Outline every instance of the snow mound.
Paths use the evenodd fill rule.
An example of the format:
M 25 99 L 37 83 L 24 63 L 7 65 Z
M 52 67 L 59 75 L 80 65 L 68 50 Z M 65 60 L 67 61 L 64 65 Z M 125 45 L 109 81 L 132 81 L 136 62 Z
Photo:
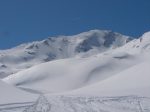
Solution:
M 110 96 L 128 95 L 134 95 L 145 96 L 150 97 L 150 86 L 149 82 L 150 76 L 150 68 L 149 70 L 150 64 L 150 60 L 147 60 L 147 62 L 145 62 L 138 64 L 123 71 L 117 74 L 112 77 L 107 78 L 107 79 L 97 83 L 90 86 L 84 87 L 77 90 L 75 90 L 69 93 L 69 94 L 88 95 L 86 94 L 93 95 Z

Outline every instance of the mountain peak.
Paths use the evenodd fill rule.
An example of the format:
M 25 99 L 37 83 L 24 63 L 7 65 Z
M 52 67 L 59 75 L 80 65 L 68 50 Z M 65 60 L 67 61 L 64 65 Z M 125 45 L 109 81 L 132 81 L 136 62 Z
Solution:
M 12 74 L 24 69 L 31 67 L 34 65 L 53 60 L 60 59 L 75 57 L 88 57 L 95 54 L 101 53 L 108 50 L 117 48 L 124 45 L 125 44 L 131 40 L 129 36 L 125 36 L 121 34 L 107 30 L 99 30 L 95 29 L 97 30 L 92 30 L 75 35 L 70 36 L 66 36 L 50 37 L 41 41 L 36 41 L 18 46 L 12 49 L 6 50 L 0 51 L 0 63 L 7 66 L 7 69 L 1 67 L 0 70 L 0 77 L 3 76 L 2 74 L 5 74 L 5 76 Z
M 142 35 L 142 38 L 150 38 L 150 31 L 146 32 Z

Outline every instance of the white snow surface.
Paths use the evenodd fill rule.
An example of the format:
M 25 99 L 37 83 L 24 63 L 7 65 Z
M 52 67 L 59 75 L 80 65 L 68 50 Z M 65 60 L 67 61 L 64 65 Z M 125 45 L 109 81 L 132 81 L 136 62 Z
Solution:
M 149 112 L 150 110 L 150 98 L 145 97 L 131 96 L 112 97 L 107 97 L 89 96 L 60 96 L 44 95 L 40 95 L 36 102 L 35 102 L 31 105 L 30 105 L 23 107 L 18 107 L 10 108 L 0 109 L 0 112 Z
M 113 97 L 99 97 L 95 96 L 91 97 L 85 96 L 51 96 L 45 95 L 47 96 L 40 96 L 39 98 L 34 105 L 29 107 L 24 110 L 24 112 L 149 112 L 150 110 L 150 99 L 145 97 L 131 96 Z
M 1 80 L 0 81 L 0 110 L 2 106 L 1 104 L 10 104 L 14 103 L 12 104 L 16 103 L 29 102 L 35 101 L 35 100 L 37 97 L 37 95 L 34 95 L 30 93 L 23 91 L 11 85 L 9 85 Z
M 141 59 L 137 57 L 134 57 L 134 58 L 130 55 L 126 54 L 118 58 L 118 56 L 116 59 L 117 54 L 114 56 L 107 55 L 101 54 L 103 55 L 90 56 L 92 57 L 84 58 L 80 58 L 62 59 L 60 60 L 52 61 L 45 63 L 32 67 L 29 69 L 19 72 L 8 77 L 3 80 L 6 81 L 6 82 L 17 86 L 26 89 L 30 89 L 42 92 L 43 93 L 55 93 L 67 91 L 79 88 L 98 82 L 106 79 L 124 70 L 129 68 L 137 63 L 136 61 Z M 119 58 L 123 57 L 123 59 Z

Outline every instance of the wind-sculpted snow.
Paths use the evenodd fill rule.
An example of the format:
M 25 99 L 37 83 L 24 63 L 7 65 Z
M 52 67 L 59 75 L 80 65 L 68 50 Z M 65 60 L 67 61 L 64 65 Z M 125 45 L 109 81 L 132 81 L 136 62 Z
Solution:
M 32 67 L 31 68 L 21 72 L 19 72 L 8 77 L 3 80 L 8 83 L 9 83 L 24 89 L 24 90 L 28 90 L 41 91 L 41 93 L 56 93 L 68 91 L 76 89 L 90 85 L 104 80 L 115 75 L 116 74 L 124 70 L 129 68 L 137 63 L 138 62 L 136 62 L 138 58 L 134 57 L 131 56 L 133 55 L 125 54 L 127 53 L 120 55 L 120 52 L 119 54 L 107 55 L 103 54 L 101 55 L 97 55 L 86 58 L 75 58 L 58 60 L 45 63 Z
M 51 96 L 48 95 L 44 96 L 40 96 L 36 103 L 34 105 L 30 106 L 23 111 L 24 112 L 149 112 L 150 110 L 150 98 L 145 97 L 131 96 L 113 97 L 105 97 L 87 96 Z

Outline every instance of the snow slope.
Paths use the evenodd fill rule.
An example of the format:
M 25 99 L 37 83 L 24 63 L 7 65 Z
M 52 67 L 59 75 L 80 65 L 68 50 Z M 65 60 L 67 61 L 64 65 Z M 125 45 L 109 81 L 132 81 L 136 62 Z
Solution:
M 125 45 L 119 48 L 109 52 L 109 53 L 107 54 L 112 53 L 113 56 L 116 56 L 113 54 L 118 54 L 121 56 L 125 53 L 119 53 L 121 51 L 125 51 L 134 56 L 139 56 L 140 58 L 136 60 L 137 62 L 136 64 L 116 74 L 112 77 L 110 77 L 105 80 L 101 81 L 97 83 L 86 87 L 80 88 L 69 93 L 70 94 L 81 94 L 88 95 L 86 94 L 93 95 L 110 96 L 129 95 L 133 95 L 146 96 L 150 97 L 150 82 L 149 84 L 150 76 L 150 32 L 148 32 L 144 34 L 138 39 L 133 40 Z
M 120 50 L 123 49 L 126 51 L 127 51 L 131 54 L 132 54 L 136 55 L 141 54 L 141 55 L 145 53 L 149 53 L 150 51 L 150 32 L 147 32 L 143 34 L 140 38 L 136 39 L 133 40 L 121 47 Z
M 29 102 L 34 101 L 37 97 L 37 96 L 26 92 L 19 89 L 11 85 L 9 85 L 4 82 L 0 80 L 0 110 L 2 106 L 4 107 L 5 105 L 3 104 L 8 104 L 24 102 Z M 2 104 L 4 105 L 1 105 Z
M 130 69 L 124 70 L 125 71 L 119 73 L 114 76 L 100 82 L 92 85 L 90 86 L 84 87 L 74 91 L 73 91 L 68 94 L 72 94 L 89 95 L 87 94 L 92 95 L 109 96 L 118 96 L 122 95 L 125 96 L 132 95 L 145 96 L 150 97 L 150 82 L 149 84 L 150 76 L 150 68 L 149 70 L 150 64 L 150 60 L 146 61 L 148 62 L 141 63 L 129 68 Z
M 69 36 L 50 37 L 47 39 L 40 41 L 36 41 L 31 43 L 23 44 L 14 48 L 6 50 L 0 50 L 0 78 L 2 78 L 14 73 L 16 73 L 23 70 L 31 67 L 35 65 L 53 60 L 67 58 L 74 57 L 78 55 L 83 57 L 88 57 L 88 56 L 103 52 L 109 49 L 113 49 L 121 46 L 125 44 L 129 41 L 131 40 L 131 38 L 127 36 L 121 35 L 121 34 L 110 31 L 96 30 L 90 30 L 92 31 L 85 32 L 77 35 Z
M 139 95 L 148 95 L 150 88 L 148 81 L 150 79 L 149 72 L 150 53 L 148 51 L 150 47 L 142 47 L 149 45 L 150 41 L 149 33 L 145 33 L 141 38 L 133 40 L 120 48 L 109 50 L 103 53 L 84 58 L 77 57 L 52 61 L 35 66 L 17 73 L 10 76 L 3 80 L 9 83 L 15 85 L 25 90 L 30 91 L 34 91 L 38 93 L 49 93 L 53 94 L 64 93 L 71 91 L 74 93 L 82 94 L 91 94 L 99 95 L 100 93 L 103 95 L 108 94 L 113 95 L 121 95 L 124 93 L 124 95 L 136 94 Z M 135 48 L 132 46 L 140 46 Z M 118 90 L 120 92 L 114 92 Z M 122 90 L 122 94 L 121 93 Z
M 76 58 L 64 59 L 53 61 L 52 61 L 45 63 L 32 67 L 29 69 L 19 72 L 8 77 L 3 80 L 6 81 L 6 82 L 17 86 L 23 88 L 30 89 L 42 92 L 43 93 L 55 93 L 62 92 L 75 89 L 95 83 L 105 79 L 114 75 L 136 64 L 138 59 L 141 59 L 137 57 L 132 57 L 132 56 L 128 54 L 124 54 L 124 55 L 118 58 L 118 56 L 117 58 L 113 56 L 102 54 L 99 55 L 93 56 L 86 58 Z M 119 58 L 123 57 L 122 58 L 122 59 Z

